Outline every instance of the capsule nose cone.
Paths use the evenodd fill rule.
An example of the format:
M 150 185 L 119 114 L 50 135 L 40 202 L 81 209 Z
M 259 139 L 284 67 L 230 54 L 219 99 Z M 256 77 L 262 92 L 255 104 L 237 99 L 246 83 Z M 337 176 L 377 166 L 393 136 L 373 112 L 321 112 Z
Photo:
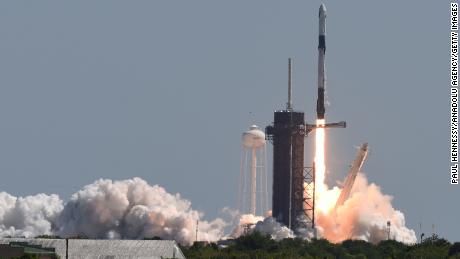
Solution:
M 323 2 L 320 6 L 319 10 L 319 14 L 320 18 L 322 16 L 326 16 L 326 8 Z

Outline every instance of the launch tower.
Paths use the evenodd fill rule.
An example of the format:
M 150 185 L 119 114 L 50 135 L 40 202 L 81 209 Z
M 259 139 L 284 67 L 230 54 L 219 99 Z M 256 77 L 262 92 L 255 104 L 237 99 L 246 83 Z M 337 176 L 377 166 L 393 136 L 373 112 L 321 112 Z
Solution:
M 291 59 L 288 60 L 288 100 L 286 110 L 278 110 L 274 112 L 274 124 L 266 127 L 266 137 L 273 143 L 273 178 L 272 215 L 278 222 L 282 223 L 292 229 L 297 229 L 300 227 L 307 227 L 306 224 L 312 221 L 311 213 L 307 213 L 304 203 L 307 202 L 304 192 L 305 173 L 306 169 L 310 175 L 311 181 L 314 182 L 312 170 L 304 167 L 304 137 L 311 131 L 312 127 L 306 127 L 304 113 L 300 111 L 294 111 L 292 107 L 292 78 Z M 308 203 L 314 206 L 314 198 L 310 197 Z
M 292 67 L 291 59 L 288 60 L 288 100 L 286 109 L 282 110 L 278 110 L 274 112 L 274 123 L 265 128 L 266 138 L 272 142 L 273 146 L 273 177 L 272 216 L 279 222 L 296 231 L 304 229 L 311 229 L 315 232 L 315 177 L 314 166 L 308 168 L 304 164 L 304 141 L 308 134 L 317 127 L 328 128 L 345 128 L 347 124 L 343 121 L 336 123 L 328 123 L 318 126 L 315 124 L 306 124 L 305 119 L 304 112 L 292 110 Z

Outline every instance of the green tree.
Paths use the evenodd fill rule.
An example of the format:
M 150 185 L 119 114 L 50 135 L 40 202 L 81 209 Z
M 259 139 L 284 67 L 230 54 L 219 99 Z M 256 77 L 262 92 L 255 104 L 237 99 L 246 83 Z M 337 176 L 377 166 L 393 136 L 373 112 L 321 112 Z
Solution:
M 407 250 L 407 246 L 403 243 L 399 242 L 395 240 L 385 240 L 380 242 L 377 246 L 379 253 L 383 258 L 389 258 L 394 259 L 403 258 L 403 257 Z
M 455 242 L 449 249 L 448 254 L 449 256 L 460 255 L 460 242 Z
M 287 259 L 321 259 L 325 258 L 338 259 L 363 259 L 367 258 L 374 259 L 410 258 L 439 259 L 439 258 L 460 259 L 460 241 L 452 245 L 446 240 L 435 236 L 428 238 L 421 244 L 409 245 L 393 240 L 385 240 L 376 245 L 360 240 L 347 240 L 339 244 L 334 244 L 324 239 L 314 239 L 310 241 L 297 238 L 284 239 L 280 241 L 271 240 L 270 236 L 255 232 L 251 234 L 237 238 L 225 248 L 220 248 L 215 244 L 195 243 L 191 246 L 182 248 L 186 257 L 190 259 L 198 258 L 207 259 L 276 259 L 280 258 Z
M 440 238 L 436 235 L 432 235 L 434 236 L 427 238 L 420 244 L 409 247 L 408 251 L 406 254 L 406 258 L 424 258 L 428 259 L 431 258 L 435 259 L 442 258 L 447 258 L 448 256 L 449 249 L 451 245 L 446 239 Z
M 354 255 L 361 256 L 363 255 L 368 258 L 378 258 L 380 255 L 378 251 L 373 244 L 362 240 L 345 240 L 341 245 L 349 254 Z

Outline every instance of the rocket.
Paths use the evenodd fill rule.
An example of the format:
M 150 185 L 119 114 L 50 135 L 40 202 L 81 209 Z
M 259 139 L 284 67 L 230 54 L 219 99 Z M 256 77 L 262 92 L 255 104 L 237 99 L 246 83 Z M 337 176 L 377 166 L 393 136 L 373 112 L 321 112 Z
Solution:
M 325 105 L 324 101 L 325 89 L 326 78 L 325 71 L 325 56 L 326 46 L 325 42 L 326 28 L 326 9 L 324 5 L 325 4 L 321 4 L 319 11 L 319 28 L 318 51 L 318 88 L 317 111 L 317 119 L 324 119 L 325 113 Z

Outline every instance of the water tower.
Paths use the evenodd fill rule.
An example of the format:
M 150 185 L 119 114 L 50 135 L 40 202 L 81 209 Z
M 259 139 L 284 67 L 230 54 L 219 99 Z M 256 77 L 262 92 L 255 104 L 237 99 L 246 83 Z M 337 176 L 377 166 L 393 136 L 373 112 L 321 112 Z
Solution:
M 268 192 L 266 166 L 266 148 L 265 133 L 261 130 L 256 125 L 252 125 L 249 130 L 242 134 L 242 147 L 241 164 L 239 182 L 239 209 L 241 213 L 262 216 L 268 211 Z

